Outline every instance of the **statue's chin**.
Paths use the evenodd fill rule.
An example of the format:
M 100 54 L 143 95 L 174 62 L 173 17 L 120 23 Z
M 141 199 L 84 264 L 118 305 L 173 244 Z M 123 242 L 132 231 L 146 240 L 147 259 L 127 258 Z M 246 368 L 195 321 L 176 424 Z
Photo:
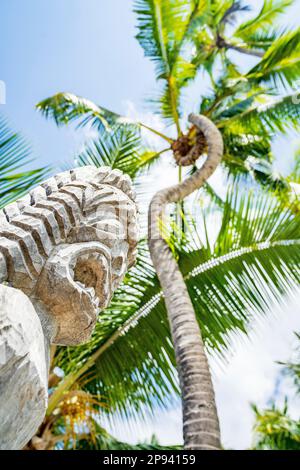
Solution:
M 81 292 L 77 292 L 65 299 L 64 303 L 60 297 L 61 303 L 50 306 L 39 300 L 31 299 L 39 316 L 45 335 L 52 344 L 71 346 L 81 344 L 87 342 L 90 338 L 94 330 L 97 320 L 98 310 L 93 303 L 89 295 Z
M 90 338 L 94 330 L 97 320 L 98 309 L 93 305 L 92 300 L 87 294 L 81 293 L 76 295 L 71 300 L 71 304 L 67 303 L 60 308 L 48 313 L 55 318 L 55 322 L 57 326 L 56 333 L 52 338 L 52 344 L 69 345 L 76 345 L 87 342 Z
M 83 330 L 79 331 L 77 329 L 72 331 L 71 329 L 68 333 L 67 333 L 63 331 L 59 331 L 56 337 L 53 338 L 52 343 L 53 344 L 65 346 L 74 346 L 78 345 L 83 344 L 89 341 L 95 328 L 95 323 L 93 323 L 87 327 Z

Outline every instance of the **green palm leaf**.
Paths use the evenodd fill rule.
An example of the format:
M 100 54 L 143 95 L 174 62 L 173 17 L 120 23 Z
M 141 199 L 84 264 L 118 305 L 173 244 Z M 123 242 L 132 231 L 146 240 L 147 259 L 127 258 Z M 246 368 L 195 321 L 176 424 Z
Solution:
M 238 1 L 221 2 L 222 7 L 220 11 L 224 12 L 223 11 L 225 7 L 226 8 L 221 19 L 217 18 L 217 21 L 219 21 L 221 25 L 234 23 L 236 18 L 236 14 L 239 13 L 243 12 L 248 11 L 251 9 L 249 5 L 244 5 L 242 1 L 236 0 Z M 229 7 L 227 6 L 230 5 Z
M 191 15 L 195 15 L 195 9 L 197 10 L 201 2 L 196 0 L 135 0 L 135 11 L 137 18 L 138 33 L 136 37 L 143 48 L 146 56 L 153 60 L 156 66 L 157 78 L 167 78 L 171 73 L 172 69 L 176 62 L 178 56 L 178 52 L 182 45 L 182 41 L 190 25 Z
M 261 51 L 262 53 L 266 51 L 274 42 L 278 38 L 284 35 L 285 30 L 276 29 L 273 27 L 272 29 L 268 28 L 267 30 L 261 30 L 255 31 L 251 34 L 247 35 L 247 39 L 243 43 L 243 47 L 245 47 Z
M 99 138 L 91 143 L 87 144 L 83 152 L 77 157 L 77 161 L 80 166 L 91 165 L 98 167 L 103 166 L 109 166 L 120 170 L 134 178 L 140 163 L 139 153 L 141 146 L 140 136 L 132 126 L 123 126 L 117 128 L 110 132 L 106 132 L 100 131 Z
M 258 94 L 239 101 L 216 116 L 216 124 L 221 128 L 230 126 L 234 121 L 240 128 L 242 134 L 243 130 L 249 133 L 250 129 L 257 129 L 257 125 L 261 126 L 265 131 L 266 135 L 278 131 L 283 133 L 290 128 L 299 128 L 300 110 L 298 102 L 298 94 L 287 95 L 281 98 L 275 99 L 261 93 Z M 259 100 L 255 100 L 257 95 Z
M 75 159 L 79 166 L 92 165 L 98 167 L 103 166 L 107 166 L 118 169 L 127 174 L 133 178 L 139 173 L 148 168 L 155 163 L 162 153 L 168 149 L 163 150 L 159 152 L 149 149 L 145 149 L 142 145 L 139 129 L 135 126 L 130 125 L 114 127 L 110 132 L 99 130 L 99 137 L 93 141 L 86 144 L 84 149 Z
M 122 122 L 122 117 L 115 113 L 97 105 L 89 100 L 70 93 L 66 93 L 60 92 L 38 103 L 36 107 L 45 117 L 54 119 L 57 125 L 64 125 L 75 121 L 79 121 L 78 127 L 81 127 L 88 124 L 99 129 L 108 129 L 113 124 L 117 124 Z
M 254 405 L 251 406 L 255 414 L 255 423 L 253 428 L 254 434 L 254 450 L 300 450 L 300 421 L 291 418 L 288 411 L 288 402 L 286 398 L 283 408 L 276 407 L 274 402 L 271 407 L 261 411 Z M 295 361 L 286 363 L 279 362 L 280 365 L 284 366 L 283 373 L 291 377 L 295 386 L 295 391 L 298 395 L 300 391 L 300 378 L 299 343 L 297 349 L 298 356 Z M 300 336 L 296 333 L 299 342 Z
M 246 77 L 254 83 L 268 83 L 275 86 L 281 85 L 286 88 L 291 87 L 300 75 L 300 49 L 299 45 L 300 39 L 300 29 L 288 32 L 275 40 L 264 55 L 261 61 L 249 71 Z
M 46 118 L 50 118 L 54 120 L 58 126 L 65 125 L 77 121 L 78 123 L 77 127 L 91 126 L 96 128 L 99 132 L 110 131 L 113 127 L 117 127 L 130 125 L 138 127 L 142 127 L 147 129 L 170 143 L 173 141 L 163 134 L 140 122 L 135 122 L 128 118 L 122 116 L 116 113 L 98 105 L 91 101 L 73 94 L 60 92 L 42 101 L 35 106 Z
M 234 35 L 243 39 L 248 42 L 249 39 L 253 38 L 253 34 L 256 34 L 257 30 L 264 31 L 268 29 L 273 26 L 275 20 L 277 19 L 278 15 L 285 13 L 286 9 L 295 1 L 293 0 L 264 0 L 263 5 L 258 15 L 243 23 L 238 27 L 234 34 Z
M 300 184 L 300 149 L 299 147 L 295 153 L 294 162 L 294 163 L 293 167 L 288 177 L 289 181 L 294 182 L 298 184 Z
M 234 179 L 242 184 L 248 182 L 252 179 L 268 189 L 281 191 L 288 188 L 288 183 L 279 173 L 275 171 L 272 165 L 273 156 L 271 152 L 271 147 L 270 140 L 260 136 L 256 136 L 232 132 L 231 129 L 224 129 L 223 136 L 225 147 L 225 151 L 223 159 L 223 164 Z
M 278 409 L 273 405 L 271 408 L 261 411 L 255 406 L 252 407 L 255 414 L 254 437 L 254 450 L 300 450 L 300 422 L 291 418 L 288 413 L 287 402 L 282 409 Z
M 136 37 L 144 50 L 145 56 L 149 57 L 154 63 L 156 68 L 156 79 L 166 81 L 160 97 L 158 100 L 162 116 L 174 122 L 177 128 L 177 132 L 180 133 L 180 89 L 195 77 L 197 69 L 191 59 L 185 59 L 183 49 L 187 40 L 188 42 L 193 30 L 203 22 L 208 12 L 209 2 L 201 0 L 135 0 L 135 12 L 137 16 L 137 21 L 138 33 Z
M 28 164 L 31 160 L 30 156 L 31 152 L 29 147 L 22 137 L 10 130 L 5 119 L 0 116 L 0 208 L 11 202 L 19 197 L 22 197 L 33 185 L 38 184 L 45 175 L 47 171 L 42 169 L 27 171 L 20 171 L 23 165 Z

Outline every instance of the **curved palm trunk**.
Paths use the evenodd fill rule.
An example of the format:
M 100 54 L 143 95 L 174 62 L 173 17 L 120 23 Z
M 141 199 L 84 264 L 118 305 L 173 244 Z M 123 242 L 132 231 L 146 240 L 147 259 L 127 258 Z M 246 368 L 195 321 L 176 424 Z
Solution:
M 204 116 L 191 114 L 188 120 L 203 132 L 208 146 L 208 153 L 207 158 L 203 166 L 183 182 L 160 191 L 156 193 L 151 202 L 149 212 L 148 234 L 150 254 L 164 293 L 175 351 L 176 360 L 182 394 L 184 443 L 186 449 L 220 449 L 220 432 L 213 387 L 208 362 L 206 357 L 201 333 L 187 288 L 177 264 L 167 244 L 161 236 L 160 225 L 167 204 L 180 201 L 202 186 L 217 167 L 222 157 L 223 145 L 221 134 L 212 122 Z

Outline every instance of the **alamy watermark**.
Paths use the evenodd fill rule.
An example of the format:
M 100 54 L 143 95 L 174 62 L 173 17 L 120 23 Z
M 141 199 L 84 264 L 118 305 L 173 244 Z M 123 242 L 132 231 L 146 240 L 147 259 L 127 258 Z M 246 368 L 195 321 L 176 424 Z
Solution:
M 0 80 L 0 105 L 2 105 L 6 104 L 6 85 L 4 81 Z

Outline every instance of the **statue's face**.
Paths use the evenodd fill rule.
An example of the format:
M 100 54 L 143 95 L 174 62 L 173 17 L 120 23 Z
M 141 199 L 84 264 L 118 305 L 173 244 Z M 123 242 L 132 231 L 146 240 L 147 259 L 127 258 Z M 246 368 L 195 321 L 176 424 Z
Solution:
M 131 211 L 136 211 L 133 203 L 126 200 L 120 201 L 116 204 L 103 205 L 96 199 L 96 203 L 93 207 L 94 194 L 93 199 L 87 201 L 89 209 L 85 211 L 86 216 L 80 224 L 72 228 L 65 243 L 56 247 L 47 261 L 41 273 L 31 298 L 38 302 L 45 314 L 50 316 L 54 320 L 55 332 L 51 342 L 58 344 L 69 345 L 78 344 L 88 340 L 94 328 L 99 311 L 107 307 L 115 290 L 119 285 L 132 261 L 129 256 L 129 241 L 133 238 L 127 233 L 130 228 Z M 120 196 L 118 190 L 113 189 L 113 198 L 117 201 Z M 134 225 L 133 230 L 137 230 Z
M 125 273 L 135 260 L 137 240 L 137 210 L 130 179 L 119 171 L 106 168 L 83 167 L 57 175 L 31 191 L 29 195 L 0 211 L 0 281 L 6 281 L 16 288 L 21 290 L 32 300 L 39 314 L 46 333 L 54 343 L 65 345 L 77 344 L 88 340 L 95 324 L 98 312 L 107 306 L 114 291 L 122 280 Z

